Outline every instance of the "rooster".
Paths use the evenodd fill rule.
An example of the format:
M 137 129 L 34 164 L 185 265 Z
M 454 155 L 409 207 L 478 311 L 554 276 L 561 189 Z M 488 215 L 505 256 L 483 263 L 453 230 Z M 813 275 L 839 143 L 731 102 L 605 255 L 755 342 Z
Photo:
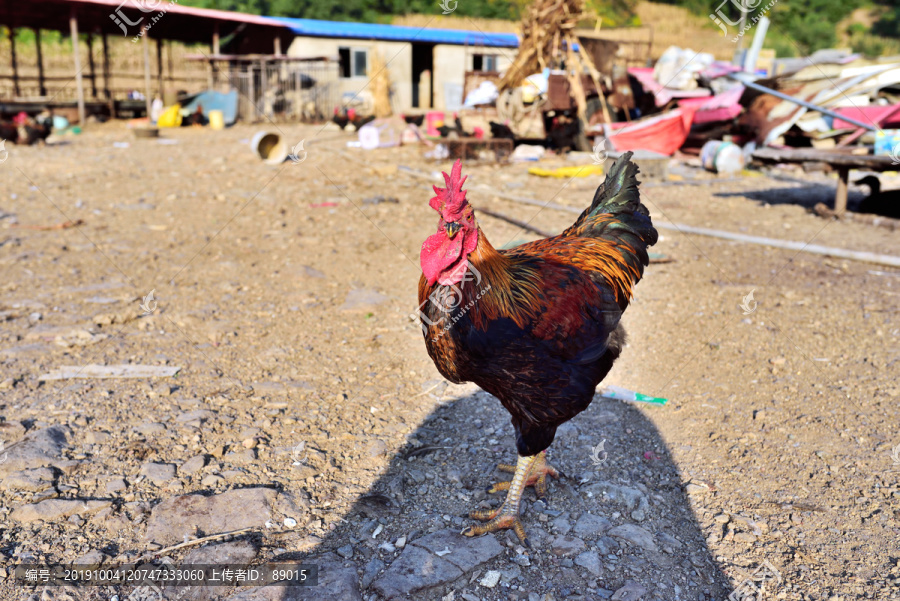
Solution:
M 613 165 L 589 206 L 571 227 L 558 235 L 504 250 L 495 250 L 477 224 L 474 208 L 467 202 L 460 161 L 456 161 L 449 176 L 444 172 L 446 188 L 434 187 L 436 195 L 428 204 L 439 213 L 438 231 L 423 243 L 420 260 L 423 273 L 417 290 L 427 351 L 442 376 L 455 383 L 471 381 L 498 398 L 512 417 L 518 457 L 516 465 L 500 465 L 499 469 L 514 473 L 512 480 L 494 485 L 488 492 L 509 491 L 503 504 L 495 510 L 473 511 L 469 517 L 488 523 L 464 528 L 463 535 L 474 536 L 510 527 L 525 544 L 529 544 L 519 517 L 519 504 L 525 487 L 533 486 L 540 500 L 548 490 L 548 476 L 557 479 L 560 474 L 547 462 L 546 454 L 558 427 L 588 407 L 601 380 L 607 375 L 625 344 L 625 333 L 619 321 L 649 260 L 647 248 L 657 242 L 657 233 L 639 197 L 636 166 L 627 152 Z

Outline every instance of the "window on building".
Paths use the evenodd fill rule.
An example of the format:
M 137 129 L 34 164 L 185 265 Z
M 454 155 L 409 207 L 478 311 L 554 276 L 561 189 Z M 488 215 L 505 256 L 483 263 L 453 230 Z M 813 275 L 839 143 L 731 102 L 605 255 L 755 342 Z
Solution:
M 493 72 L 498 71 L 498 56 L 493 54 L 473 54 L 473 71 L 480 71 Z
M 368 66 L 367 65 L 367 50 L 361 49 L 363 50 L 358 49 L 353 51 L 353 75 L 357 77 L 363 77 L 367 75 Z
M 340 62 L 340 72 L 342 78 L 363 77 L 367 76 L 368 64 L 368 51 L 364 49 L 344 47 L 340 47 L 338 51 Z

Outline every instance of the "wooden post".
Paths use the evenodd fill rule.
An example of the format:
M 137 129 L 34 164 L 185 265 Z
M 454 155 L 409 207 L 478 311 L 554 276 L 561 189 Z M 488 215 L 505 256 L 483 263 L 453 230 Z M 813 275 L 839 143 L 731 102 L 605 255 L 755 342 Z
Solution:
M 17 31 L 11 25 L 8 29 L 11 48 L 11 62 L 14 91 L 14 96 L 20 96 L 21 94 L 19 83 L 15 37 Z
M 74 9 L 70 14 L 70 32 L 73 49 L 73 57 L 75 69 L 76 86 L 79 122 L 84 127 L 86 118 L 84 96 L 84 90 L 82 74 L 82 70 L 79 53 L 79 39 L 77 19 Z
M 111 117 L 116 118 L 117 117 L 116 113 L 115 102 L 112 96 L 110 87 L 111 75 L 107 34 L 103 32 L 101 38 L 102 46 L 103 68 L 103 80 L 104 94 L 109 107 Z
M 43 62 L 41 35 L 41 30 L 38 28 L 34 28 L 35 42 L 36 46 L 39 92 L 39 96 L 46 96 L 47 94 L 45 83 L 45 78 Z
M 262 58 L 260 62 L 261 68 L 260 97 L 262 100 L 263 109 L 262 110 L 264 119 L 269 117 L 270 113 L 268 99 L 268 84 L 267 61 Z
M 211 48 L 213 57 L 210 61 L 210 73 L 209 77 L 210 81 L 209 86 L 211 90 L 217 84 L 217 73 L 214 58 L 220 54 L 220 48 L 219 25 L 217 21 L 214 25 L 212 44 L 212 48 Z
M 162 48 L 164 43 L 162 39 L 157 39 L 156 49 L 157 71 L 157 77 L 158 93 L 160 98 L 163 99 L 163 81 L 164 77 L 163 73 L 163 55 Z
M 839 216 L 843 216 L 846 210 L 848 195 L 848 184 L 850 168 L 848 167 L 840 167 L 837 169 L 838 175 L 838 180 L 834 204 L 834 211 Z
M 149 120 L 151 114 L 151 108 L 152 104 L 151 91 L 150 63 L 149 46 L 149 36 L 145 28 L 142 38 L 143 51 L 144 69 L 145 96 L 146 106 L 146 115 Z
M 219 28 L 219 24 L 215 22 L 214 27 L 212 45 L 212 51 L 214 55 L 220 55 L 220 45 Z
M 254 62 L 252 59 L 248 65 L 249 78 L 248 91 L 251 106 L 252 115 L 250 118 L 250 122 L 257 122 L 258 114 L 256 101 L 255 78 L 255 67 Z
M 167 67 L 168 77 L 170 84 L 174 88 L 174 78 L 173 73 L 174 73 L 172 53 L 172 43 L 166 45 Z
M 277 57 L 278 56 L 282 55 L 281 44 L 280 36 L 279 38 L 276 34 L 276 36 L 274 39 L 274 53 Z
M 93 34 L 88 32 L 86 41 L 87 45 L 87 52 L 89 67 L 89 75 L 91 82 L 92 98 L 96 99 L 98 96 L 96 82 L 95 67 L 93 57 Z

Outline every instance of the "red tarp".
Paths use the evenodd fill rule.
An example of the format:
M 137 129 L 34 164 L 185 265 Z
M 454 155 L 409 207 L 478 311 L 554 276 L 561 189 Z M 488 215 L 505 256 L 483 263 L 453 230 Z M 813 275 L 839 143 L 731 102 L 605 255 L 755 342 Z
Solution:
M 840 114 L 864 123 L 873 123 L 878 124 L 883 128 L 900 128 L 900 105 L 877 106 L 856 107 L 845 107 L 833 109 Z M 839 119 L 835 119 L 833 123 L 833 129 L 843 129 L 847 128 L 856 129 L 857 126 Z M 894 111 L 898 111 L 892 116 L 888 117 L 886 122 L 880 122 L 880 119 Z
M 646 120 L 628 123 L 615 123 L 604 125 L 605 136 L 617 151 L 640 150 L 648 150 L 670 156 L 682 146 L 687 138 L 696 109 L 692 107 L 682 107 Z
M 738 116 L 742 112 L 742 107 L 739 103 L 745 87 L 737 84 L 736 86 L 718 95 L 705 98 L 687 99 L 681 99 L 678 103 L 680 107 L 687 108 L 693 107 L 696 111 L 693 118 L 693 124 L 699 124 L 728 121 Z

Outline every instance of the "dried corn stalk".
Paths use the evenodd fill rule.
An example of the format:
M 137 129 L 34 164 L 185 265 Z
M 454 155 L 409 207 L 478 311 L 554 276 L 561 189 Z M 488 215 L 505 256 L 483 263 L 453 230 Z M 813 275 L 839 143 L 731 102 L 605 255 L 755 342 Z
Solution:
M 588 69 L 602 98 L 597 71 L 589 56 L 583 51 L 576 53 L 573 49 L 580 46 L 574 31 L 579 21 L 592 17 L 586 10 L 585 0 L 536 0 L 527 8 L 522 21 L 522 38 L 518 54 L 498 85 L 500 91 L 521 86 L 525 78 L 548 67 L 557 67 L 560 53 L 564 51 L 567 70 L 567 77 L 580 117 L 585 118 L 586 101 L 584 89 L 581 82 L 581 75 Z M 605 102 L 603 102 L 605 117 L 609 121 Z
M 380 53 L 372 51 L 368 74 L 371 81 L 371 88 L 373 99 L 373 112 L 376 118 L 382 118 L 392 116 L 392 109 L 390 99 L 390 87 L 391 83 L 387 67 Z

